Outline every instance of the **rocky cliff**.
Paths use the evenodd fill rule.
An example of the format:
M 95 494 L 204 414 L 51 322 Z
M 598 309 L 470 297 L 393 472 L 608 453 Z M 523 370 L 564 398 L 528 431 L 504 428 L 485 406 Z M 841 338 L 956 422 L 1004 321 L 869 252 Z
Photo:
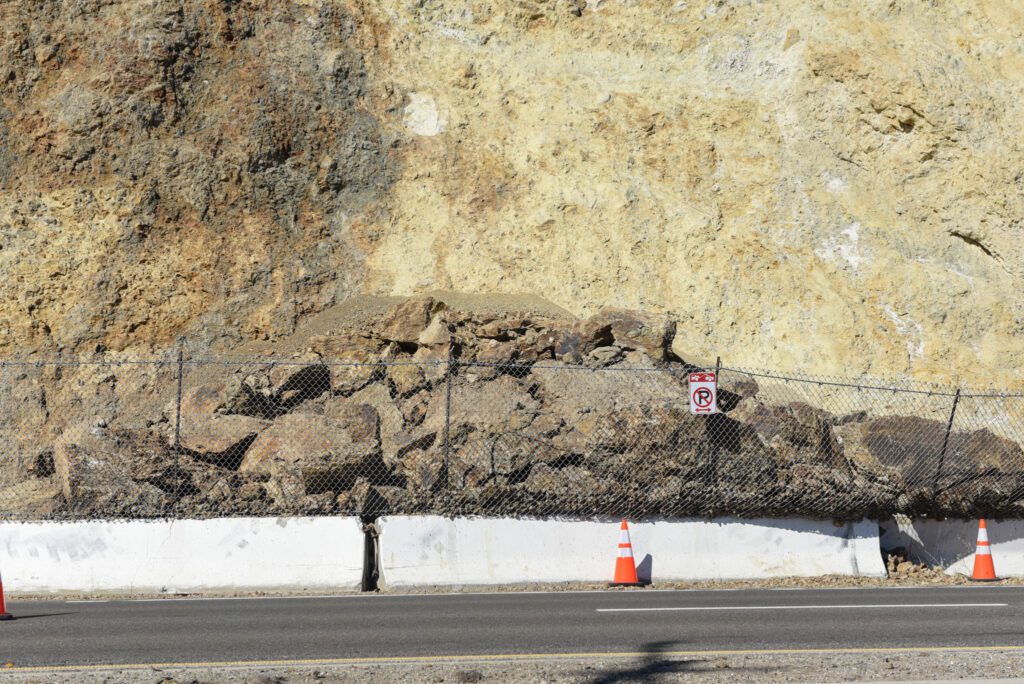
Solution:
M 185 335 L 196 350 L 229 350 L 256 339 L 276 339 L 353 294 L 407 294 L 439 288 L 468 292 L 534 292 L 583 317 L 606 305 L 653 310 L 679 321 L 677 349 L 747 365 L 825 373 L 893 375 L 1018 386 L 1024 383 L 1021 217 L 1024 213 L 1024 10 L 1013 0 L 954 0 L 926 3 L 891 0 L 786 1 L 480 0 L 7 0 L 0 7 L 0 354 L 162 351 Z

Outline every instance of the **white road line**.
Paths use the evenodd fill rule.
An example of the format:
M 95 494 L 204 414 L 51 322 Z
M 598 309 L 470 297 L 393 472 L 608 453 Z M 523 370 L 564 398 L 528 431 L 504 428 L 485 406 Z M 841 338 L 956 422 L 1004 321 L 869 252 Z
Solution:
M 169 595 L 161 598 L 126 598 L 95 600 L 64 600 L 65 603 L 94 602 L 151 602 L 273 600 L 310 599 L 356 599 L 373 600 L 446 597 L 503 596 L 508 597 L 538 595 L 623 594 L 628 592 L 617 590 L 586 589 L 582 590 L 528 591 L 466 591 L 407 593 L 400 592 L 379 594 L 375 593 L 355 592 L 344 594 L 313 595 L 309 594 L 245 596 L 206 596 L 200 595 L 178 596 Z M 805 587 L 767 588 L 674 588 L 656 589 L 648 588 L 635 591 L 639 594 L 666 593 L 686 594 L 691 593 L 719 593 L 749 591 L 796 592 L 818 591 L 827 592 L 863 592 L 877 589 L 896 592 L 920 589 L 937 589 L 932 586 L 908 587 L 837 587 L 823 588 Z M 956 585 L 940 587 L 942 590 L 989 589 L 1024 589 L 1023 585 Z M 16 594 L 11 600 L 18 600 Z
M 142 603 L 149 602 L 159 603 L 182 602 L 225 601 L 248 601 L 271 600 L 284 600 L 337 599 L 367 597 L 367 594 L 352 594 L 350 595 L 305 595 L 283 596 L 231 596 L 223 597 L 183 596 L 160 598 L 137 599 L 131 598 L 118 600 L 122 602 Z
M 554 591 L 464 591 L 421 593 L 380 593 L 356 592 L 344 594 L 310 595 L 306 594 L 290 595 L 238 596 L 171 596 L 155 598 L 134 598 L 110 599 L 119 602 L 158 602 L 270 600 L 314 599 L 363 599 L 376 601 L 395 598 L 466 597 L 489 596 L 503 596 L 512 597 L 528 595 L 603 594 L 624 594 L 622 590 L 556 590 Z M 696 590 L 664 589 L 642 589 L 637 593 L 677 593 Z M 743 591 L 740 589 L 715 589 L 714 591 Z M 74 602 L 69 600 L 64 602 Z
M 595 612 L 645 612 L 668 611 L 732 611 L 755 610 L 823 610 L 846 609 L 895 609 L 918 608 L 953 608 L 976 607 L 1008 607 L 1007 603 L 945 603 L 943 604 L 873 604 L 851 605 L 785 605 L 763 606 L 722 606 L 700 607 L 663 607 L 641 608 L 599 608 Z

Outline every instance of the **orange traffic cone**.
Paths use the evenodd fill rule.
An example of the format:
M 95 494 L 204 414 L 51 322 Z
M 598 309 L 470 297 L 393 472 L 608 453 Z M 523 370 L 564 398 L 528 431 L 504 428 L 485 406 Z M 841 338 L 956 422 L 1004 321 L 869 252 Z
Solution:
M 12 615 L 6 612 L 2 579 L 0 576 L 0 621 L 9 620 L 13 619 Z
M 978 536 L 973 571 L 971 579 L 975 581 L 991 581 L 998 580 L 996 576 L 987 533 L 987 527 L 984 519 L 979 519 L 979 525 Z
M 618 556 L 616 561 L 614 580 L 609 586 L 640 586 L 633 556 L 627 521 L 623 518 L 620 528 L 620 538 L 618 546 Z

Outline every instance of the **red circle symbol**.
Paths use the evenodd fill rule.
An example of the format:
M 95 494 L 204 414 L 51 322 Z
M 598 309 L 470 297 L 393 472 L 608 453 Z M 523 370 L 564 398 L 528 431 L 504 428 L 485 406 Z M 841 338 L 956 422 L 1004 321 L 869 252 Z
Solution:
M 700 387 L 695 390 L 692 395 L 693 402 L 700 408 L 709 408 L 713 400 L 713 394 L 711 390 L 704 387 Z

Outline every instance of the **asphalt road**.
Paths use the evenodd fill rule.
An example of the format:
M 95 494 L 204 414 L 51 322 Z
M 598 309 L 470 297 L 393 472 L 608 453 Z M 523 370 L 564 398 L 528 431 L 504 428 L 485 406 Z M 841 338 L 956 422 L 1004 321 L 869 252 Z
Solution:
M 691 591 L 657 591 L 410 595 L 366 595 L 331 597 L 83 602 L 46 601 L 10 602 L 8 608 L 18 619 L 0 623 L 0 665 L 8 661 L 18 666 L 167 663 L 208 663 L 291 660 L 543 654 L 671 653 L 693 651 L 993 646 L 1024 647 L 1024 587 L 982 587 L 904 588 L 900 589 Z

